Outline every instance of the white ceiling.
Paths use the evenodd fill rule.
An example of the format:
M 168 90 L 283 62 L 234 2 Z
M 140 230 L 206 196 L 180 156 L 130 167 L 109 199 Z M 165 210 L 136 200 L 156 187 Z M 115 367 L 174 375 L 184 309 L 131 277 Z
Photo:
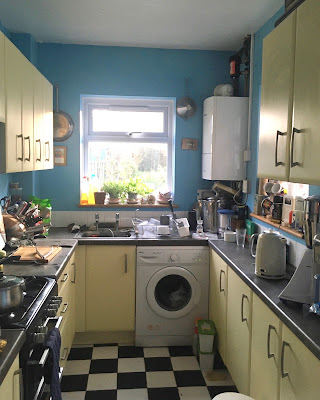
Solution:
M 240 48 L 243 40 L 246 35 L 257 30 L 284 4 L 284 0 L 0 0 L 0 22 L 11 32 L 30 33 L 38 42 L 46 42 L 145 47 L 180 49 L 235 50 Z

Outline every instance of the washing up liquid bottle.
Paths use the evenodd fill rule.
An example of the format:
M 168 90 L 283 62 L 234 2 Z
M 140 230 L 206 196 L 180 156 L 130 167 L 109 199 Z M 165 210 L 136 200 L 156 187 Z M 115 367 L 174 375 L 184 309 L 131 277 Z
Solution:
M 88 203 L 91 204 L 95 204 L 95 198 L 94 193 L 99 191 L 98 186 L 98 182 L 96 177 L 93 173 L 89 181 L 89 188 Z

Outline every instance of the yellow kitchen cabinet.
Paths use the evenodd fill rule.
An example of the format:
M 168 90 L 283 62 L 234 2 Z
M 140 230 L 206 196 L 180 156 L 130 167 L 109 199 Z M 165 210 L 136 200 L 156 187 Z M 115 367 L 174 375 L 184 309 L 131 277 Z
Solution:
M 250 385 L 250 396 L 257 400 L 279 400 L 280 365 L 280 355 L 282 328 L 282 324 L 278 317 L 253 293 L 252 322 L 251 362 Z
M 228 269 L 228 284 L 227 307 L 227 335 L 226 358 L 226 365 L 239 392 L 245 394 L 249 394 L 250 369 L 251 353 L 251 337 L 252 291 L 236 274 L 229 266 Z
M 0 39 L 0 120 L 6 123 L 0 126 L 0 172 L 19 172 L 53 168 L 53 101 L 52 86 L 43 76 L 17 48 L 11 41 L 1 34 Z M 3 114 L 3 100 L 4 102 L 4 118 Z
M 58 280 L 58 295 L 63 299 L 57 313 L 57 317 L 63 317 L 63 319 L 60 328 L 61 340 L 60 363 L 61 368 L 65 366 L 72 344 L 75 332 L 75 317 L 76 319 L 75 310 L 75 296 L 76 274 L 75 254 L 73 254 Z
M 17 48 L 6 37 L 4 41 L 5 47 L 5 55 L 4 59 L 5 63 L 5 100 L 6 108 L 5 139 L 4 137 L 5 145 L 1 150 L 6 152 L 2 156 L 1 172 L 15 172 L 22 171 L 23 167 L 23 145 L 24 143 L 22 131 L 22 75 L 21 62 L 23 65 L 23 56 Z
M 4 42 L 5 38 L 4 34 L 0 31 L 0 122 L 4 123 L 5 121 L 5 72 L 4 53 Z
M 43 83 L 42 76 L 38 72 L 36 68 L 34 68 L 33 76 L 34 96 L 34 115 L 33 113 L 34 119 L 34 170 L 40 170 L 44 169 L 44 148 L 43 125 Z
M 43 128 L 43 134 L 44 156 L 44 169 L 52 169 L 54 165 L 53 154 L 53 87 L 49 81 L 45 77 L 41 76 L 42 78 L 42 86 L 43 96 L 42 94 L 43 102 L 42 106 Z
M 319 400 L 319 382 L 320 360 L 312 354 L 300 340 L 283 324 L 282 333 L 281 355 L 280 370 L 280 400 Z
M 318 152 L 320 145 L 320 137 L 318 133 L 318 127 L 320 123 L 320 96 L 317 83 L 320 79 L 320 71 L 318 67 L 320 60 L 320 50 L 318 44 L 318 38 L 320 34 L 320 25 L 318 21 L 320 13 L 320 2 L 316 0 L 306 0 L 264 39 L 263 50 L 260 121 L 258 168 L 258 176 L 295 182 L 314 184 L 320 184 L 320 178 L 317 172 Z
M 20 379 L 22 379 L 21 375 L 21 371 L 19 368 L 19 355 L 17 355 L 8 372 L 6 376 L 0 386 L 0 399 L 7 400 L 20 400 L 22 394 L 20 392 L 20 387 L 22 384 L 22 380 L 20 384 Z
M 85 311 L 86 305 L 85 307 L 86 301 L 86 263 L 85 265 L 86 257 L 86 250 L 88 246 L 81 245 L 77 247 L 75 255 L 76 274 L 75 297 L 76 298 L 75 307 L 76 322 L 75 331 L 78 332 L 85 332 Z
M 210 252 L 210 281 L 209 304 L 209 316 L 210 320 L 214 321 L 217 331 L 218 348 L 222 359 L 226 363 L 226 341 L 227 319 L 227 269 L 228 269 L 227 265 L 218 254 L 211 249 Z
M 86 331 L 134 331 L 135 325 L 135 288 L 136 246 L 87 246 L 86 253 Z

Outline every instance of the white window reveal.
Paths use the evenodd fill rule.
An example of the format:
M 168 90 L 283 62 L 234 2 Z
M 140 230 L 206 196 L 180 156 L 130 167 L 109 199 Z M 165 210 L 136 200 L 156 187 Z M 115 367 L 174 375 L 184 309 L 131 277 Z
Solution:
M 82 97 L 83 127 L 83 159 L 81 175 L 90 177 L 94 175 L 98 180 L 101 187 L 105 181 L 116 180 L 127 180 L 131 178 L 140 178 L 148 187 L 152 188 L 155 195 L 160 191 L 164 193 L 173 190 L 173 160 L 174 99 L 155 98 L 91 97 Z

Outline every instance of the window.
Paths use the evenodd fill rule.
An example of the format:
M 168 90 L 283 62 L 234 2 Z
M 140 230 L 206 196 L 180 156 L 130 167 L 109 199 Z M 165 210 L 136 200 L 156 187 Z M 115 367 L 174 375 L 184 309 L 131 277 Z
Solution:
M 154 193 L 172 191 L 173 185 L 173 139 L 174 117 L 174 100 L 160 98 L 82 97 L 83 125 L 83 135 L 82 150 L 83 158 L 81 174 L 89 177 L 94 174 L 99 181 L 100 187 L 106 180 L 127 180 L 131 178 L 140 178 Z

